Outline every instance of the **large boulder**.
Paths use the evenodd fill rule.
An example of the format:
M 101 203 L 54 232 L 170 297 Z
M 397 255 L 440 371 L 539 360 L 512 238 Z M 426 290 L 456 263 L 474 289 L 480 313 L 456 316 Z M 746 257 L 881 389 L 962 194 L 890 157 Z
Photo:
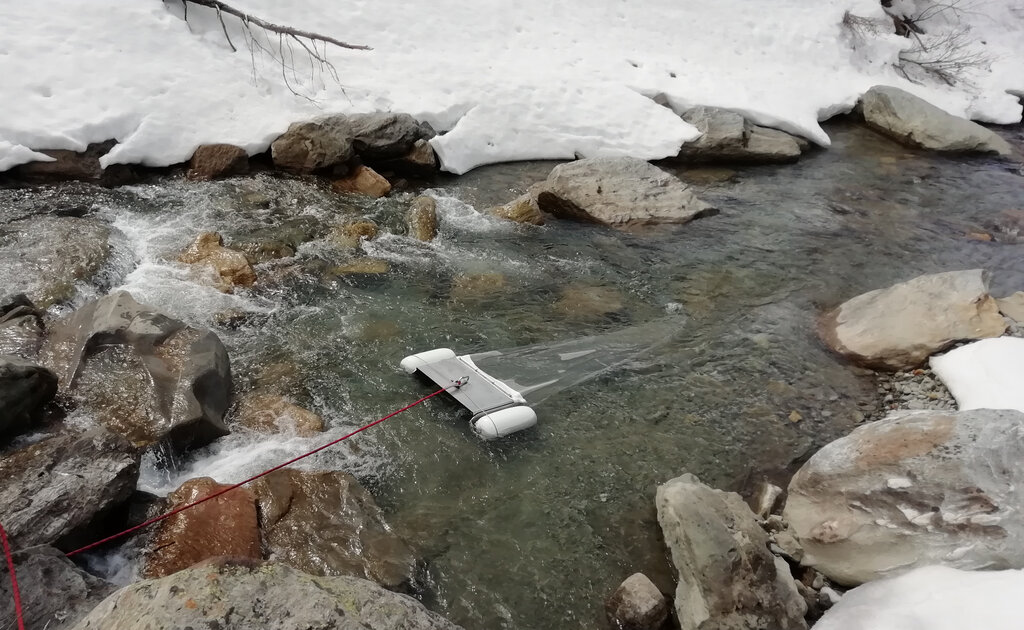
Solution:
M 254 496 L 248 488 L 242 486 L 160 522 L 152 543 L 152 550 L 146 560 L 145 577 L 163 577 L 189 567 L 201 561 L 217 557 L 227 557 L 261 559 L 260 537 Z M 202 499 L 229 486 L 217 483 L 211 477 L 189 479 L 169 495 L 170 509 L 175 509 Z
M 60 551 L 49 546 L 36 546 L 14 552 L 13 557 L 18 582 L 25 625 L 27 629 L 68 630 L 115 590 L 114 586 L 81 570 Z M 10 579 L 6 579 L 6 566 L 0 563 L 0 618 L 7 624 L 15 615 Z
M 376 160 L 406 156 L 416 145 L 419 140 L 428 140 L 435 135 L 432 129 L 418 122 L 408 114 L 382 113 L 374 113 L 349 115 L 348 120 L 352 135 L 353 146 L 358 154 L 366 160 Z M 432 148 L 429 155 L 433 156 Z
M 372 497 L 350 474 L 342 472 L 307 472 L 283 468 L 259 480 L 252 486 L 257 498 L 264 544 L 272 559 L 316 575 L 352 575 L 372 580 L 392 590 L 408 589 L 416 568 L 416 560 L 410 549 L 388 526 Z
M 329 169 L 345 163 L 355 155 L 352 139 L 352 129 L 346 116 L 331 116 L 319 120 L 292 124 L 287 131 L 271 143 L 271 153 L 274 164 L 277 168 L 297 173 L 310 173 L 323 169 Z
M 901 143 L 912 147 L 947 152 L 969 152 L 992 153 L 1007 156 L 1012 155 L 1012 149 L 1008 143 L 992 131 L 973 122 L 950 114 L 920 98 L 895 87 L 885 86 L 875 86 L 866 92 L 860 102 L 860 109 L 869 127 Z
M 996 302 L 988 293 L 988 273 L 982 270 L 976 269 L 926 275 L 880 290 L 871 291 L 851 299 L 825 315 L 820 324 L 820 335 L 832 349 L 856 363 L 869 367 L 894 371 L 918 366 L 932 354 L 941 351 L 957 341 L 1000 336 L 1007 329 Z
M 250 630 L 256 628 L 271 630 L 459 630 L 454 625 L 410 597 L 388 591 L 368 581 L 348 576 L 315 577 L 278 563 L 254 564 L 250 566 L 231 565 L 222 562 L 200 565 L 160 579 L 137 582 L 111 595 L 77 625 L 73 630 L 179 630 L 186 627 L 195 630 Z
M 222 420 L 229 404 L 231 374 L 227 352 L 217 336 L 208 330 L 194 328 L 138 303 L 126 292 L 120 291 L 91 302 L 54 324 L 41 353 L 42 362 L 57 374 L 61 391 L 110 429 L 142 448 L 160 441 L 181 449 L 201 446 L 229 432 Z
M 0 442 L 4 441 L 9 433 L 22 430 L 38 417 L 43 406 L 55 397 L 57 389 L 57 378 L 49 369 L 17 357 L 0 355 Z
M 209 144 L 199 146 L 195 151 L 189 163 L 188 177 L 192 179 L 207 180 L 239 174 L 247 173 L 249 169 L 248 156 L 245 150 L 235 145 L 229 144 Z
M 713 489 L 703 484 L 693 475 L 685 474 L 658 487 L 656 497 L 658 519 L 679 578 L 675 601 L 675 607 L 682 630 L 769 628 L 775 630 L 806 629 L 804 618 L 806 606 L 784 561 L 773 556 L 768 549 L 769 538 L 740 495 Z
M 755 125 L 739 114 L 725 109 L 704 106 L 689 109 L 681 117 L 702 132 L 702 136 L 682 146 L 679 157 L 689 162 L 735 162 L 758 163 L 787 162 L 797 160 L 802 152 L 800 142 L 788 133 Z
M 76 282 L 91 280 L 109 260 L 111 249 L 109 240 L 112 234 L 111 227 L 91 219 L 45 215 L 39 215 L 0 225 L 0 276 L 6 292 L 26 294 L 31 301 L 43 308 L 69 300 L 74 296 Z
M 693 219 L 715 213 L 714 208 L 697 197 L 688 186 L 676 177 L 642 160 L 633 158 L 590 158 L 562 164 L 554 168 L 547 179 L 538 188 L 537 201 L 541 210 L 560 218 L 618 226 L 664 223 L 685 223 Z
M 1024 568 L 1024 467 L 1024 413 L 1007 410 L 900 412 L 862 427 L 822 448 L 792 478 L 784 514 L 806 553 L 803 561 L 838 582 L 851 585 L 903 572 L 919 566 L 938 564 L 966 569 Z
M 245 254 L 240 251 L 224 247 L 222 235 L 214 232 L 204 232 L 199 235 L 180 256 L 179 261 L 189 264 L 202 265 L 212 268 L 218 280 L 214 284 L 221 292 L 230 293 L 236 286 L 245 287 L 252 286 L 257 279 L 256 275 Z
M 65 433 L 52 436 L 4 455 L 0 460 L 0 512 L 3 516 L 3 523 L 16 549 L 39 544 L 56 544 L 63 547 L 91 541 L 85 539 L 95 534 L 90 528 L 98 518 L 126 501 L 133 491 L 138 478 L 140 455 L 122 438 L 102 428 L 94 428 L 82 434 Z

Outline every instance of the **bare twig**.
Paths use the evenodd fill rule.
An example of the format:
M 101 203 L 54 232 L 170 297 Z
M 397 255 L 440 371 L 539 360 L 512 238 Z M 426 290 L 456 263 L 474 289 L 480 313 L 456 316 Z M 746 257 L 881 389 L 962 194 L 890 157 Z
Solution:
M 275 24 L 245 13 L 218 0 L 183 0 L 183 2 L 215 9 L 218 13 L 223 12 L 241 19 L 246 26 L 253 24 L 273 33 L 329 43 L 342 48 L 357 50 L 373 50 L 368 45 L 350 44 L 329 36 L 314 32 L 297 29 L 288 26 Z

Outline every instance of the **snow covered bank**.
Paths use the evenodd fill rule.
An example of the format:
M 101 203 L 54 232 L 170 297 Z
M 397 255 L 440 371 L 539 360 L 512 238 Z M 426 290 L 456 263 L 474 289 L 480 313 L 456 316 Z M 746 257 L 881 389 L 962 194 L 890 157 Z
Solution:
M 1024 413 L 1024 339 L 1012 337 L 1001 337 L 974 342 L 930 359 L 930 365 L 957 401 L 959 410 L 988 409 L 1014 409 Z
M 287 69 L 259 52 L 253 58 L 237 25 L 230 32 L 239 51 L 232 53 L 212 12 L 193 7 L 185 24 L 180 3 L 157 0 L 38 0 L 0 4 L 0 170 L 41 157 L 32 149 L 83 149 L 88 143 L 114 138 L 120 142 L 102 161 L 159 166 L 186 161 L 199 143 L 228 142 L 259 153 L 292 122 L 322 114 L 387 110 L 411 114 L 448 133 L 433 142 L 448 171 L 463 172 L 481 164 L 518 159 L 626 155 L 650 159 L 676 154 L 681 143 L 697 135 L 692 127 L 653 100 L 655 96 L 678 112 L 698 104 L 731 108 L 764 125 L 777 127 L 828 145 L 818 121 L 850 108 L 868 87 L 881 83 L 900 86 L 955 114 L 1003 124 L 1020 121 L 1021 105 L 1005 90 L 1024 88 L 1018 61 L 1024 57 L 1024 10 L 1016 0 L 975 0 L 959 19 L 971 26 L 970 39 L 993 60 L 990 71 L 974 70 L 969 82 L 953 87 L 937 82 L 921 86 L 905 80 L 891 65 L 910 40 L 880 31 L 851 35 L 841 24 L 846 11 L 886 23 L 878 0 L 779 0 L 768 7 L 759 0 L 723 0 L 713 3 L 686 3 L 670 0 L 552 3 L 534 0 L 516 2 L 448 0 L 412 5 L 401 0 L 355 0 L 340 5 L 332 0 L 237 0 L 236 7 L 274 22 L 317 31 L 374 48 L 370 51 L 328 51 L 345 91 L 319 68 L 311 68 L 298 44 L 286 49 Z

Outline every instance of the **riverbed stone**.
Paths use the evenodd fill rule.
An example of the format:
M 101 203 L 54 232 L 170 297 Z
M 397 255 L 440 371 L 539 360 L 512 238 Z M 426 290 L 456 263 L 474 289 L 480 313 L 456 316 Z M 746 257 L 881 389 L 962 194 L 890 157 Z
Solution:
M 434 198 L 427 196 L 419 196 L 412 200 L 407 215 L 407 224 L 409 236 L 418 240 L 427 242 L 431 241 L 437 236 L 438 230 L 437 202 Z
M 256 282 L 256 274 L 243 252 L 225 247 L 222 236 L 215 232 L 204 232 L 199 235 L 179 257 L 179 261 L 184 263 L 212 267 L 219 279 L 215 287 L 226 293 L 230 293 L 234 287 L 250 287 Z
M 0 442 L 29 427 L 39 416 L 43 407 L 53 399 L 57 390 L 57 377 L 53 372 L 42 366 L 15 356 L 0 355 Z
M 559 218 L 617 226 L 665 223 L 684 223 L 716 212 L 712 206 L 700 200 L 688 186 L 676 177 L 640 159 L 623 158 L 590 158 L 562 164 L 554 168 L 547 179 L 538 189 L 537 200 L 540 209 Z
M 616 590 L 606 602 L 605 609 L 610 625 L 617 630 L 659 630 L 666 622 L 669 612 L 669 606 L 665 597 L 650 579 L 642 573 L 635 573 L 627 578 Z
M 35 546 L 13 552 L 13 556 L 22 605 L 24 622 L 27 629 L 66 630 L 74 625 L 116 589 L 113 585 L 80 569 L 59 550 L 49 546 Z M 5 576 L 0 582 L 0 617 L 5 623 L 14 619 L 13 595 L 10 582 L 6 577 L 6 565 L 1 565 L 0 569 Z
M 225 561 L 211 561 L 159 579 L 141 581 L 123 588 L 110 596 L 75 626 L 74 630 L 179 630 L 249 630 L 257 627 L 272 630 L 385 630 L 460 630 L 455 626 L 410 597 L 389 591 L 366 580 L 344 576 L 316 577 L 277 563 L 242 563 Z
M 274 394 L 251 392 L 241 397 L 234 418 L 239 424 L 259 433 L 286 433 L 304 437 L 313 437 L 324 430 L 324 421 L 319 415 L 291 402 L 282 396 Z
M 797 160 L 802 153 L 800 144 L 794 137 L 785 132 L 756 125 L 745 119 L 742 115 L 721 108 L 700 106 L 683 112 L 682 118 L 702 132 L 702 136 L 682 146 L 679 157 L 690 162 L 733 162 L 756 163 L 788 162 Z
M 16 549 L 42 544 L 55 544 L 63 548 L 85 542 L 96 533 L 93 526 L 98 517 L 125 502 L 135 488 L 138 476 L 140 455 L 126 440 L 98 426 L 81 434 L 70 432 L 56 434 L 0 457 L 0 512 L 3 516 L 3 525 Z
M 658 487 L 656 497 L 658 520 L 678 574 L 675 606 L 681 630 L 761 628 L 805 630 L 806 603 L 800 595 L 786 563 L 769 552 L 767 535 L 740 495 L 713 489 L 703 484 L 693 474 L 685 474 Z
M 821 336 L 832 349 L 855 363 L 872 368 L 892 371 L 919 366 L 931 355 L 947 348 L 957 341 L 1001 336 L 1007 328 L 995 301 L 988 293 L 988 273 L 979 269 L 924 275 L 885 289 L 872 291 L 853 298 L 823 316 L 820 327 Z
M 342 166 L 354 156 L 353 131 L 348 118 L 343 115 L 325 117 L 315 121 L 292 123 L 286 132 L 271 143 L 271 154 L 275 167 L 287 171 L 306 174 L 321 170 Z
M 358 165 L 345 177 L 333 181 L 331 186 L 333 191 L 339 193 L 346 193 L 359 194 L 375 198 L 385 197 L 391 192 L 391 185 L 388 180 L 366 165 Z
M 859 427 L 849 435 L 829 443 L 806 462 L 791 480 L 784 515 L 805 552 L 804 562 L 840 584 L 852 585 L 905 572 L 917 567 L 935 564 L 970 570 L 1024 568 L 1024 467 L 1024 415 L 1016 410 L 895 412 L 882 420 Z
M 207 180 L 247 173 L 249 169 L 248 154 L 244 149 L 235 145 L 221 143 L 202 145 L 197 148 L 190 159 L 188 177 L 192 179 Z
M 608 317 L 624 310 L 624 303 L 622 294 L 615 287 L 593 286 L 571 286 L 563 289 L 553 308 L 556 312 L 571 319 L 588 320 L 595 320 Z
M 503 205 L 490 208 L 486 210 L 487 213 L 499 218 L 515 222 L 536 225 L 544 225 L 546 219 L 540 209 L 535 194 L 526 193 Z
M 260 535 L 254 496 L 248 488 L 242 486 L 171 517 L 159 523 L 152 544 L 152 549 L 146 559 L 144 574 L 147 578 L 163 577 L 194 565 L 204 560 L 223 556 L 227 557 L 261 559 Z M 171 510 L 202 499 L 231 486 L 217 483 L 207 476 L 188 480 L 168 496 Z
M 391 590 L 408 589 L 416 570 L 416 558 L 404 541 L 391 531 L 374 499 L 350 474 L 343 472 L 308 472 L 284 468 L 258 480 L 252 487 L 257 499 L 264 543 L 270 558 L 316 575 L 351 575 L 369 579 Z
M 407 155 L 416 145 L 417 141 L 428 140 L 435 135 L 432 129 L 418 122 L 408 114 L 381 112 L 364 114 L 355 114 L 348 117 L 355 150 L 361 157 L 368 160 L 394 158 Z
M 185 449 L 203 445 L 228 432 L 222 420 L 228 407 L 231 387 L 231 372 L 227 352 L 218 337 L 210 330 L 194 328 L 135 301 L 128 292 L 119 291 L 89 303 L 55 323 L 40 355 L 41 362 L 57 374 L 61 393 L 79 406 L 89 410 L 96 420 L 141 448 L 161 441 L 174 448 Z
M 992 131 L 969 120 L 952 115 L 920 98 L 898 88 L 889 86 L 874 86 L 865 93 L 860 102 L 859 109 L 869 127 L 905 145 L 917 148 L 946 152 L 962 152 L 993 153 L 1004 156 L 1012 155 L 1012 149 L 1008 143 Z

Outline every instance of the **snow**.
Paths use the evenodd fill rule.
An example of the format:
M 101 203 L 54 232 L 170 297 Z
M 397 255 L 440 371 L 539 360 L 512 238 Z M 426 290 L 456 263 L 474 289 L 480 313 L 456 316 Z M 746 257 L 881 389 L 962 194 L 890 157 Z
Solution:
M 877 0 L 775 0 L 767 11 L 762 0 L 722 0 L 697 4 L 666 0 L 550 3 L 542 0 L 410 3 L 400 0 L 235 0 L 234 6 L 270 21 L 322 32 L 350 42 L 373 46 L 373 51 L 329 50 L 341 84 L 322 68 L 311 67 L 298 44 L 284 50 L 289 69 L 259 51 L 252 54 L 237 22 L 228 29 L 238 50 L 232 53 L 211 10 L 192 7 L 186 24 L 180 3 L 157 0 L 37 0 L 0 3 L 0 170 L 42 157 L 33 151 L 48 149 L 82 150 L 87 144 L 113 138 L 120 142 L 101 162 L 161 166 L 186 161 L 200 143 L 229 142 L 257 154 L 292 123 L 325 114 L 376 111 L 406 112 L 448 133 L 433 141 L 447 171 L 462 172 L 493 161 L 621 154 L 651 159 L 673 155 L 696 131 L 675 115 L 696 104 L 730 108 L 762 124 L 799 134 L 827 147 L 829 140 L 818 121 L 849 109 L 866 89 L 879 83 L 900 86 L 955 114 L 1003 124 L 1020 121 L 1021 107 L 1006 90 L 1024 90 L 1019 60 L 1024 57 L 1024 10 L 1017 0 L 976 0 L 960 19 L 971 28 L 972 44 L 993 59 L 990 70 L 979 69 L 955 88 L 936 81 L 912 84 L 891 67 L 907 40 L 885 32 L 887 19 Z M 874 19 L 883 29 L 852 34 L 841 26 L 845 12 Z M 260 37 L 259 44 L 274 51 L 277 41 Z
M 873 581 L 848 591 L 814 626 L 814 630 L 906 630 L 910 629 L 947 630 L 983 629 L 988 630 L 1019 630 L 1021 623 L 1019 599 L 1024 589 L 1024 570 L 964 571 L 945 567 L 933 566 L 916 569 L 898 577 Z
M 951 392 L 961 410 L 984 409 L 1014 409 L 1024 412 L 1024 355 L 1024 339 L 1012 337 L 1001 337 L 974 342 L 939 356 L 931 357 L 930 364 L 935 373 Z

